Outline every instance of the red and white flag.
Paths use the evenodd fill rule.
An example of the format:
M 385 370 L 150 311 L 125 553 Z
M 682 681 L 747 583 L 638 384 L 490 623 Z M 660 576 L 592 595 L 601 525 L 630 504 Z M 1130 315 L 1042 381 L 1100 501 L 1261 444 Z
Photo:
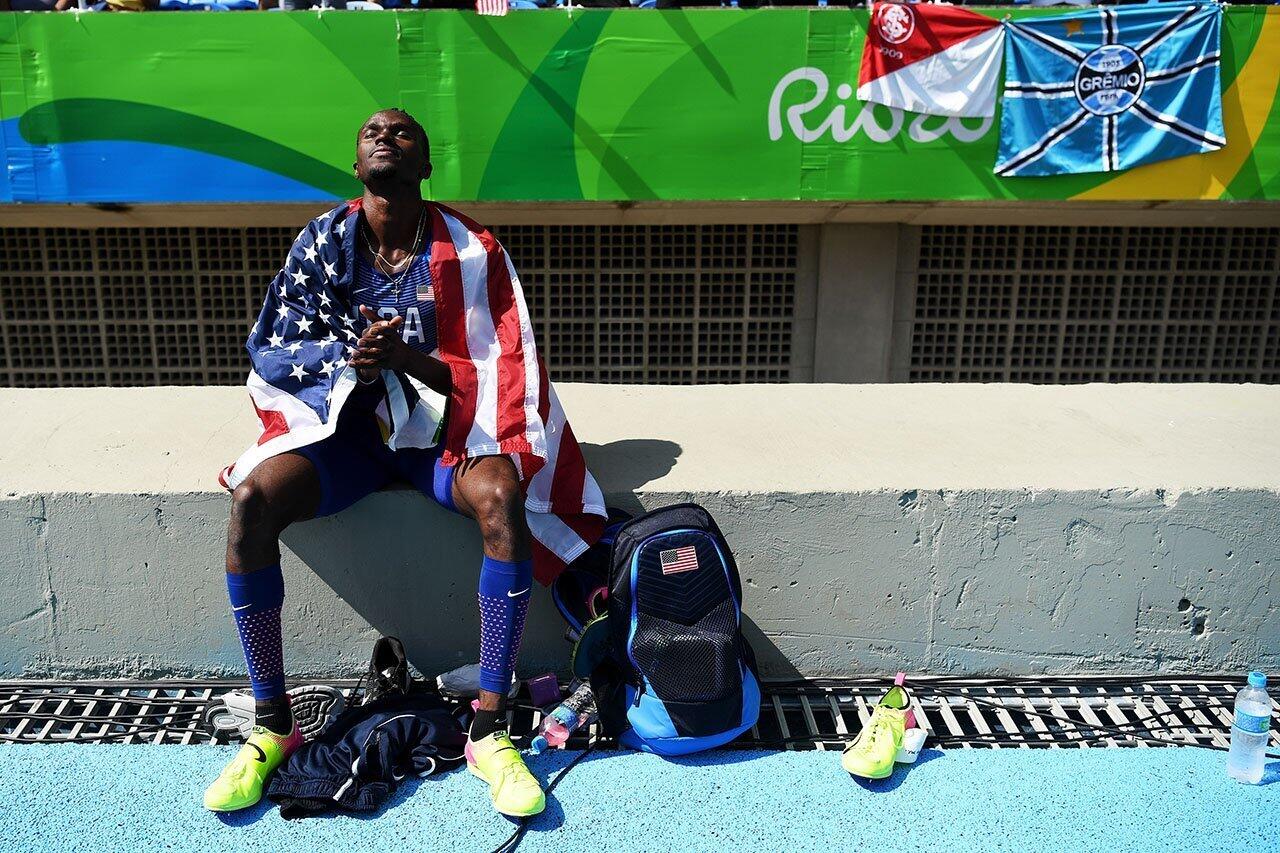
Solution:
M 480 15 L 501 16 L 505 16 L 509 10 L 509 5 L 508 0 L 477 0 L 476 5 L 476 10 Z
M 876 2 L 873 6 L 859 74 L 857 99 L 925 114 L 967 117 L 988 117 L 993 116 L 1003 43 L 1003 28 L 999 21 L 956 6 Z

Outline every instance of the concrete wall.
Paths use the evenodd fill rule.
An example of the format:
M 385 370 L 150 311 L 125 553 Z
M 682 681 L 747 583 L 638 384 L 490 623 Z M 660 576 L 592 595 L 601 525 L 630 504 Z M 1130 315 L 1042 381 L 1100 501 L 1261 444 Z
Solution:
M 714 386 L 695 388 L 566 385 L 560 393 L 610 502 L 635 510 L 693 498 L 717 515 L 741 563 L 752 638 L 769 675 L 818 675 L 908 669 L 935 673 L 1221 671 L 1280 667 L 1280 388 L 1249 386 Z M 241 389 L 0 390 L 7 432 L 0 460 L 0 676 L 242 674 L 243 663 L 225 598 L 221 563 L 227 499 L 216 487 L 215 472 L 256 436 L 254 419 Z M 293 674 L 356 674 L 379 631 L 403 637 L 418 668 L 431 673 L 475 658 L 477 623 L 473 598 L 479 543 L 472 527 L 411 491 L 374 494 L 338 517 L 299 524 L 286 535 L 286 655 Z M 559 665 L 567 653 L 558 619 L 544 594 L 535 599 L 521 667 L 529 672 Z
M 817 300 L 816 306 L 813 380 L 822 383 L 871 383 L 887 381 L 892 367 L 895 298 L 898 290 L 898 241 L 904 227 L 894 224 L 829 224 L 820 227 Z

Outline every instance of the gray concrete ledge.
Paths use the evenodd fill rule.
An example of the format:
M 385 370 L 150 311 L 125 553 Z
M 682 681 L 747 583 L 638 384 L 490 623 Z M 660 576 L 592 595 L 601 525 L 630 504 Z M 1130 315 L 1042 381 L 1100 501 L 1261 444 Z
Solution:
M 1280 665 L 1280 388 L 1249 386 L 719 386 L 691 388 L 564 385 L 560 394 L 609 501 L 636 511 L 690 498 L 704 504 L 718 517 L 742 565 L 752 635 L 768 675 L 821 675 L 905 668 L 938 673 L 1221 671 Z M 214 475 L 255 437 L 255 420 L 240 388 L 0 390 L 8 431 L 0 461 L 0 675 L 230 675 L 244 670 L 223 587 L 221 560 L 227 503 Z M 286 655 L 295 674 L 351 674 L 361 669 L 377 632 L 401 635 L 420 669 L 433 672 L 473 659 L 477 625 L 473 595 L 479 542 L 471 526 L 408 490 L 375 494 L 338 517 L 300 524 L 286 534 Z M 565 656 L 558 618 L 544 595 L 535 602 L 521 667 L 528 671 L 555 667 Z

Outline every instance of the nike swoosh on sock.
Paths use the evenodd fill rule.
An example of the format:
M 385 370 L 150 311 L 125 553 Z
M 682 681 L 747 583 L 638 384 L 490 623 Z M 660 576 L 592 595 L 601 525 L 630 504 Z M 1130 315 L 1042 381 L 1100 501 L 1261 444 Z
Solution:
M 517 592 L 507 592 L 507 596 L 512 598 L 517 597 L 524 594 L 528 592 L 530 588 L 525 588 L 527 589 Z

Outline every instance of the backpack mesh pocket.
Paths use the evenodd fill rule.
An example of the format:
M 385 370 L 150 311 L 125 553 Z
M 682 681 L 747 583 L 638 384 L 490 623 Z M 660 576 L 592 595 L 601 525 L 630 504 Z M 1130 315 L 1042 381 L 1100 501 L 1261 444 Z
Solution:
M 722 699 L 740 688 L 741 677 L 737 639 L 737 616 L 733 602 L 726 599 L 691 625 L 684 625 L 655 615 L 639 613 L 631 647 L 632 658 L 659 696 L 674 702 L 692 702 Z

